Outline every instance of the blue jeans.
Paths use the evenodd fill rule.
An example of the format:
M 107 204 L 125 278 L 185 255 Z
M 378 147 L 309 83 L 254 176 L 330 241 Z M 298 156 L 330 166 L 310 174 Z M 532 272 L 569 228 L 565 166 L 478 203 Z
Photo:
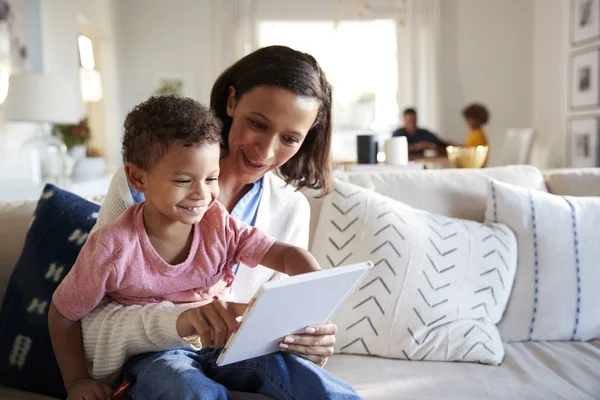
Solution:
M 221 350 L 205 349 L 196 352 L 188 348 L 179 348 L 160 352 L 142 354 L 130 358 L 123 367 L 123 374 L 132 373 L 136 375 L 136 382 L 128 391 L 128 398 L 137 400 L 168 399 L 180 400 L 201 399 L 215 400 L 230 399 L 229 391 L 259 393 L 275 399 L 294 400 L 338 399 L 343 400 L 361 399 L 350 385 L 335 377 L 308 360 L 292 354 L 281 352 L 255 358 L 224 366 L 215 365 Z

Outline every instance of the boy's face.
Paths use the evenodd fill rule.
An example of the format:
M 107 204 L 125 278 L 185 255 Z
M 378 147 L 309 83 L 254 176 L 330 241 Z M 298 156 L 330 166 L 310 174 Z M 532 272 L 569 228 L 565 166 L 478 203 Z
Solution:
M 219 144 L 205 144 L 195 147 L 186 147 L 177 142 L 170 145 L 167 151 L 157 164 L 148 171 L 144 171 L 144 194 L 148 211 L 159 213 L 163 218 L 185 224 L 194 224 L 200 221 L 208 208 L 214 204 L 219 195 L 219 186 L 218 181 L 219 171 L 220 149 Z
M 481 123 L 476 119 L 470 118 L 466 118 L 466 123 L 469 128 L 473 130 L 478 129 L 481 127 Z

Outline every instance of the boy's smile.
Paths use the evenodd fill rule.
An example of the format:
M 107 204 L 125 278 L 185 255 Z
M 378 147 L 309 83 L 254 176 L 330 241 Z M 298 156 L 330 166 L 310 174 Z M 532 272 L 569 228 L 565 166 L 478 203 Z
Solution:
M 146 200 L 145 216 L 169 225 L 174 222 L 190 225 L 197 223 L 201 220 L 205 213 L 217 200 L 219 193 L 218 177 L 219 173 L 220 147 L 218 143 L 187 147 L 178 142 L 169 145 L 168 149 L 155 166 L 145 173 L 144 193 Z

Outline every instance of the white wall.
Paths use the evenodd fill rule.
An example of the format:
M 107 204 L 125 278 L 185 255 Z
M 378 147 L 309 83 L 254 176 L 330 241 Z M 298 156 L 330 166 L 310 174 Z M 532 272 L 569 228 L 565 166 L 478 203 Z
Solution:
M 160 77 L 171 77 L 184 79 L 185 94 L 208 103 L 213 77 L 212 64 L 211 31 L 212 27 L 210 2 L 206 0 L 178 0 L 176 4 L 162 0 L 128 0 L 118 2 L 116 23 L 119 36 L 119 47 L 118 54 L 120 111 L 119 120 L 123 120 L 127 112 L 135 105 L 149 97 L 156 88 Z
M 490 109 L 491 119 L 486 130 L 489 138 L 491 151 L 490 164 L 497 163 L 502 146 L 504 133 L 508 127 L 529 127 L 532 123 L 532 43 L 533 0 L 442 0 L 441 56 L 441 124 L 443 131 L 439 133 L 446 138 L 458 142 L 464 142 L 467 129 L 461 115 L 461 109 L 468 103 L 475 101 L 483 102 Z
M 568 166 L 567 149 L 566 122 L 568 75 L 568 56 L 569 36 L 568 27 L 570 11 L 569 1 L 559 0 L 535 0 L 533 26 L 533 59 L 532 74 L 533 84 L 532 113 L 533 125 L 537 131 L 537 136 L 532 157 L 532 164 L 542 168 L 556 168 Z

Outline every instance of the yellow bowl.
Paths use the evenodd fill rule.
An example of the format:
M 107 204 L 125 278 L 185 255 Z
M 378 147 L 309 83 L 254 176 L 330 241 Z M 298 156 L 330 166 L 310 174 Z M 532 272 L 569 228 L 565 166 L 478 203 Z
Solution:
M 447 146 L 446 149 L 448 159 L 454 168 L 483 168 L 487 162 L 489 147 L 487 146 L 466 147 L 460 146 Z

